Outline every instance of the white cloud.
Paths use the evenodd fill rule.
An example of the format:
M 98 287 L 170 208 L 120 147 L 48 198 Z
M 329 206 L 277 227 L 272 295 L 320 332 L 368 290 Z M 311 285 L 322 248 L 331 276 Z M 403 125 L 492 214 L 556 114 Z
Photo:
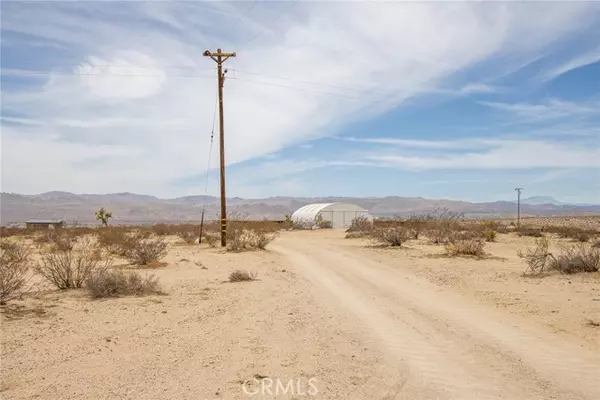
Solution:
M 144 54 L 133 51 L 119 51 L 112 59 L 106 60 L 96 56 L 91 56 L 83 63 L 74 68 L 73 72 L 79 76 L 81 86 L 85 87 L 92 94 L 105 100 L 132 99 L 148 97 L 158 94 L 166 79 L 166 75 L 155 60 Z M 136 67 L 140 65 L 144 68 Z
M 366 156 L 368 160 L 379 162 L 382 166 L 402 168 L 427 169 L 502 169 L 506 170 L 517 169 L 544 168 L 600 168 L 600 145 L 597 141 L 585 144 L 575 144 L 553 141 L 519 140 L 502 140 L 475 140 L 472 146 L 465 146 L 462 152 L 449 154 L 434 154 L 397 151 L 389 150 L 385 153 L 380 152 Z M 483 149 L 479 148 L 482 143 L 488 143 L 487 147 Z
M 600 114 L 600 104 L 585 104 L 559 100 L 557 99 L 552 99 L 542 103 L 535 104 L 529 103 L 508 103 L 485 101 L 480 102 L 480 104 L 499 110 L 509 112 L 523 118 L 536 120 L 543 119 L 550 119 L 581 115 Z
M 463 87 L 460 89 L 460 93 L 465 94 L 491 93 L 493 93 L 497 92 L 497 88 L 495 88 L 489 85 L 477 83 L 471 83 L 473 84 L 468 84 Z
M 44 125 L 17 125 L 2 131 L 3 190 L 29 193 L 60 188 L 80 192 L 134 191 L 170 197 L 188 188 L 173 188 L 169 182 L 203 172 L 207 162 L 208 138 L 212 126 L 216 86 L 214 72 L 214 62 L 201 56 L 204 49 L 221 45 L 226 52 L 240 50 L 237 58 L 226 61 L 227 67 L 262 73 L 265 82 L 269 74 L 317 83 L 310 88 L 290 80 L 285 87 L 255 83 L 240 74 L 225 83 L 227 162 L 237 163 L 272 153 L 290 145 L 328 135 L 357 119 L 372 118 L 428 90 L 447 88 L 453 76 L 492 60 L 509 56 L 523 63 L 537 56 L 567 32 L 583 29 L 594 17 L 595 5 L 582 3 L 544 5 L 499 3 L 477 4 L 445 3 L 303 3 L 248 44 L 259 29 L 289 5 L 258 4 L 262 11 L 239 17 L 240 8 L 221 3 L 142 2 L 124 3 L 117 13 L 111 4 L 100 2 L 76 3 L 13 3 L 3 5 L 3 29 L 20 32 L 60 44 L 72 51 L 62 64 L 53 58 L 47 68 L 88 75 L 59 74 L 48 77 L 43 86 L 26 91 L 3 92 L 3 108 Z M 481 85 L 460 85 L 457 90 L 467 93 L 484 93 L 492 89 Z M 362 93 L 334 90 L 332 86 L 360 88 Z M 11 156 L 18 150 L 28 150 L 32 157 Z M 235 32 L 222 27 L 239 19 Z M 216 147 L 212 166 L 217 164 Z
M 600 62 L 600 48 L 596 48 L 596 49 L 576 57 L 563 64 L 541 74 L 540 75 L 540 79 L 547 81 L 548 80 L 552 80 L 573 70 L 589 65 Z

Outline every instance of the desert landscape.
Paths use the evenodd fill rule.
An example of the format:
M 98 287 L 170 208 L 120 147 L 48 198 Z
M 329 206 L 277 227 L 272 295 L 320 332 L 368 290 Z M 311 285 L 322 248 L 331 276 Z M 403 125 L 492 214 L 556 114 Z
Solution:
M 275 398 L 356 399 L 529 399 L 534 398 L 597 399 L 600 395 L 600 259 L 599 238 L 600 217 L 524 219 L 520 228 L 513 222 L 463 221 L 441 213 L 435 220 L 420 218 L 352 222 L 350 229 L 307 229 L 265 221 L 240 221 L 229 224 L 227 249 L 219 248 L 216 224 L 207 225 L 202 245 L 197 243 L 197 225 L 160 225 L 136 227 L 76 228 L 36 231 L 14 228 L 2 228 L 3 270 L 23 252 L 27 254 L 23 286 L 2 299 L 2 398 L 11 399 L 268 399 Z M 59 289 L 51 282 L 67 283 L 68 288 Z

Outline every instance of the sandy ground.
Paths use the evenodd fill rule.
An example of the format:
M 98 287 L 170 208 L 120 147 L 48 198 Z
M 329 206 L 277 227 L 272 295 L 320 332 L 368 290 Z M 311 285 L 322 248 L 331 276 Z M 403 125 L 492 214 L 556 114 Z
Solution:
M 2 399 L 343 399 L 347 400 L 420 399 L 600 399 L 600 329 L 587 322 L 600 320 L 600 274 L 522 278 L 524 266 L 515 251 L 534 239 L 500 235 L 499 242 L 487 246 L 493 258 L 481 260 L 437 257 L 442 248 L 417 241 L 397 250 L 368 247 L 367 241 L 343 239 L 343 231 L 283 232 L 267 252 L 231 253 L 180 244 L 171 248 L 165 268 L 152 270 L 160 279 L 168 295 L 91 301 L 83 291 L 45 293 L 15 304 L 22 308 L 19 313 L 2 313 Z M 239 283 L 223 282 L 234 268 L 258 273 L 258 281 Z

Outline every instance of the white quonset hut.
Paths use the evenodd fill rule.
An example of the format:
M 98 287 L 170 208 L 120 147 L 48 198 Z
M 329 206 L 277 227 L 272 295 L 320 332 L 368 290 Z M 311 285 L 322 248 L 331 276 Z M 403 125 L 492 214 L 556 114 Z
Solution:
M 352 220 L 358 217 L 364 217 L 371 221 L 373 217 L 368 211 L 357 205 L 342 203 L 320 203 L 316 204 L 310 204 L 302 207 L 293 213 L 292 217 L 292 221 L 300 224 L 313 222 L 321 219 L 324 221 L 330 221 L 333 229 L 344 229 L 350 226 Z

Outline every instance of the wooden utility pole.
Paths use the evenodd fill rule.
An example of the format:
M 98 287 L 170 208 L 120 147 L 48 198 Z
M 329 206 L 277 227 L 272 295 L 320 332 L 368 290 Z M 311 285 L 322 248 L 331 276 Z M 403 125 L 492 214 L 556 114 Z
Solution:
M 219 48 L 216 53 L 207 50 L 202 54 L 205 56 L 210 57 L 217 63 L 218 83 L 219 113 L 219 121 L 220 135 L 219 139 L 220 147 L 220 186 L 221 208 L 221 246 L 226 247 L 227 216 L 226 209 L 225 171 L 224 131 L 223 98 L 223 87 L 225 78 L 223 72 L 222 65 L 228 58 L 236 56 L 236 53 L 223 53 L 221 49 Z
M 520 203 L 521 193 L 523 189 L 524 188 L 516 188 L 513 190 L 517 191 L 518 195 L 517 210 L 517 218 L 518 216 L 517 222 L 517 226 L 520 227 Z

